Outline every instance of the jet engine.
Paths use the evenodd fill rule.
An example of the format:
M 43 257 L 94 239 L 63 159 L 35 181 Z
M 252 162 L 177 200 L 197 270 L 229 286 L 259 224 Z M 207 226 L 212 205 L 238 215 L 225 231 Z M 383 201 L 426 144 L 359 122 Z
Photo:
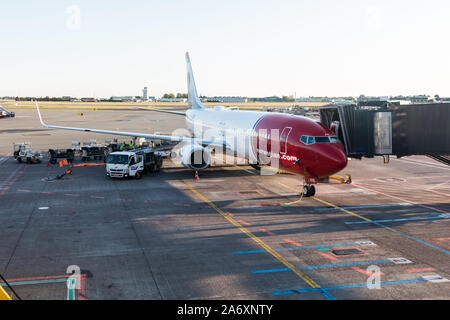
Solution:
M 179 153 L 182 165 L 188 168 L 196 170 L 202 170 L 207 168 L 211 163 L 211 154 L 210 150 L 200 145 L 196 145 L 188 144 L 181 148 Z

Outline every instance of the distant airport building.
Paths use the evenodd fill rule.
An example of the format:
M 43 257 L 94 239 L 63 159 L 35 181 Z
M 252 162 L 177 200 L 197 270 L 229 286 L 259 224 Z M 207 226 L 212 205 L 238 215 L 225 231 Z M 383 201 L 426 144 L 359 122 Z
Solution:
M 111 100 L 120 102 L 124 101 L 128 101 L 129 102 L 133 101 L 134 97 L 135 96 L 113 96 L 112 95 Z
M 146 101 L 148 100 L 148 87 L 144 87 L 143 90 L 143 100 Z
M 412 103 L 420 104 L 427 103 L 431 101 L 432 103 L 432 98 L 426 95 L 417 95 L 415 96 L 398 96 L 392 97 L 391 96 L 390 101 L 406 101 Z
M 221 96 L 217 97 L 210 97 L 206 98 L 205 102 L 247 102 L 247 98 L 234 96 L 228 96 L 230 97 L 224 96 Z
M 333 99 L 326 97 L 299 97 L 301 98 L 297 98 L 293 101 L 298 102 L 313 102 L 317 103 L 320 102 L 333 102 Z
M 185 102 L 188 100 L 184 98 L 161 98 L 157 100 L 160 102 Z
M 84 102 L 97 102 L 97 99 L 95 98 L 81 98 L 81 101 Z

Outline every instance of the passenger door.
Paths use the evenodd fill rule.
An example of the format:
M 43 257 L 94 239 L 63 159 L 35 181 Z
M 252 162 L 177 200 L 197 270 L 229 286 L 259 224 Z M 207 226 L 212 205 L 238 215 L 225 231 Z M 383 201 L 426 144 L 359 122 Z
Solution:
M 280 136 L 280 154 L 285 155 L 287 152 L 287 148 L 288 138 L 292 130 L 292 127 L 285 127 L 282 132 Z

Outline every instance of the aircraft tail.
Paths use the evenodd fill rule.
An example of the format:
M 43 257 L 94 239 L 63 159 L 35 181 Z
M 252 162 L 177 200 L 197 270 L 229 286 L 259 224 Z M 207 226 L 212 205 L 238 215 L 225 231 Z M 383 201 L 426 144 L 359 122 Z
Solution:
M 189 108 L 192 109 L 204 109 L 205 107 L 201 102 L 199 99 L 197 92 L 191 65 L 189 54 L 190 53 L 186 52 L 187 75 L 188 94 L 188 98 Z

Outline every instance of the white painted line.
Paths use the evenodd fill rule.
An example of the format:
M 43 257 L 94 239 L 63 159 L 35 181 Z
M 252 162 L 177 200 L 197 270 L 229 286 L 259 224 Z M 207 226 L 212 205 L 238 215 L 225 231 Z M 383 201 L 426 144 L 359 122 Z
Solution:
M 402 161 L 411 163 L 421 165 L 438 169 L 449 170 L 450 170 L 450 168 L 448 167 L 443 167 L 438 164 L 439 163 L 435 164 L 422 162 L 416 160 L 404 159 L 394 159 L 392 160 L 398 161 Z
M 358 241 L 354 242 L 361 246 L 376 246 L 376 244 L 370 241 Z
M 50 208 L 48 207 L 40 207 L 37 209 L 42 210 L 47 210 Z
M 428 191 L 435 189 L 436 188 L 442 187 L 444 185 L 449 183 L 450 181 L 446 181 L 446 182 L 441 183 L 430 187 L 425 190 L 429 190 Z
M 450 282 L 450 280 L 443 277 L 437 274 L 429 274 L 431 275 L 422 276 L 422 278 L 430 282 L 435 283 L 439 283 Z
M 402 257 L 397 257 L 399 258 L 388 258 L 388 260 L 390 260 L 395 264 L 409 264 L 413 262 L 407 259 Z

